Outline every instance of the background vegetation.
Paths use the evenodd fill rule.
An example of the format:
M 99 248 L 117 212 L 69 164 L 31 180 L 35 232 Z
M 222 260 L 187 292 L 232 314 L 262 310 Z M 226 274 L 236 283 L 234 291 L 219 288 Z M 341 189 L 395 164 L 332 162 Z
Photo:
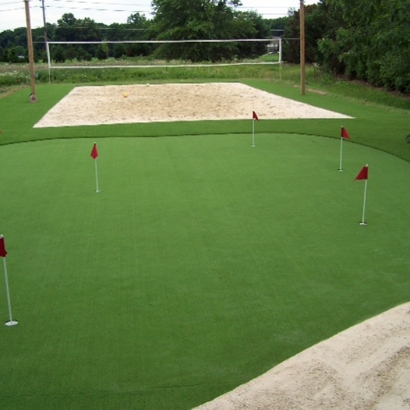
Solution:
M 364 81 L 375 86 L 410 94 L 410 0 L 375 0 L 368 2 L 357 0 L 320 0 L 318 4 L 305 7 L 306 47 L 306 62 L 320 66 L 322 72 L 344 76 L 349 79 Z M 240 38 L 245 39 L 269 38 L 275 35 L 283 35 L 283 59 L 289 63 L 299 63 L 299 10 L 289 10 L 288 17 L 277 19 L 266 19 L 254 12 L 240 12 L 235 7 L 241 3 L 237 0 L 190 0 L 153 0 L 154 16 L 151 20 L 138 13 L 130 15 L 126 24 L 112 24 L 108 26 L 88 18 L 78 19 L 71 13 L 63 15 L 57 23 L 33 30 L 36 61 L 46 61 L 44 39 L 56 41 L 122 41 L 228 39 Z M 253 43 L 163 44 L 114 44 L 53 46 L 52 54 L 55 62 L 63 62 L 67 60 L 90 61 L 94 58 L 104 61 L 108 58 L 145 57 L 170 60 L 175 59 L 189 61 L 228 61 L 259 57 L 267 52 L 266 43 Z M 23 27 L 0 33 L 0 61 L 11 63 L 21 62 L 27 59 L 27 30 Z

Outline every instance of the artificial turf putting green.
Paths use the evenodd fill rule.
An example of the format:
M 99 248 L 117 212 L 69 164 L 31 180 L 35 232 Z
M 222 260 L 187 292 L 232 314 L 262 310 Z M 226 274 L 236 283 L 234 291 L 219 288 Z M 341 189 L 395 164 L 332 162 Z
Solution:
M 95 193 L 94 165 L 90 155 L 93 139 L 39 141 L 0 147 L 1 169 L 0 233 L 5 234 L 13 315 L 20 323 L 12 329 L 1 325 L 0 400 L 3 409 L 189 409 L 233 388 L 305 348 L 367 318 L 408 300 L 410 262 L 408 256 L 410 225 L 408 216 L 410 164 L 385 153 L 348 142 L 344 146 L 344 172 L 339 172 L 339 140 L 309 136 L 257 134 L 255 148 L 250 148 L 250 136 L 237 135 L 158 138 L 109 138 L 98 141 L 100 194 Z M 360 227 L 364 184 L 353 179 L 367 162 L 369 169 L 366 227 Z M 4 322 L 8 319 L 5 291 L 0 294 Z

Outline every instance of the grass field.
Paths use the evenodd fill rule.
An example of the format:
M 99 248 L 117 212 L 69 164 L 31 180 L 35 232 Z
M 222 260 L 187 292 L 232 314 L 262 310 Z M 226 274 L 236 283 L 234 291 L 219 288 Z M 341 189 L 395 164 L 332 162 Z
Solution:
M 0 327 L 0 376 L 2 409 L 189 409 L 231 389 L 306 348 L 362 320 L 409 300 L 410 285 L 408 247 L 410 232 L 408 213 L 410 172 L 410 146 L 404 141 L 408 131 L 408 111 L 361 103 L 334 95 L 310 94 L 302 98 L 294 87 L 251 79 L 249 85 L 356 117 L 341 124 L 339 120 L 258 121 L 256 147 L 251 149 L 250 121 L 236 121 L 32 129 L 33 124 L 73 87 L 69 85 L 41 86 L 37 105 L 27 103 L 27 89 L 0 100 L 2 116 L 0 158 L 4 174 L 1 178 L 0 232 L 6 236 L 7 258 L 13 312 L 20 325 L 13 328 Z M 367 227 L 360 227 L 363 198 L 363 182 L 353 180 L 364 164 L 369 163 Z M 338 172 L 340 125 L 348 129 L 354 143 L 344 143 L 344 172 Z M 93 141 L 98 141 L 100 194 L 95 193 L 94 166 L 90 153 Z M 6 296 L 0 292 L 0 312 L 7 321 Z

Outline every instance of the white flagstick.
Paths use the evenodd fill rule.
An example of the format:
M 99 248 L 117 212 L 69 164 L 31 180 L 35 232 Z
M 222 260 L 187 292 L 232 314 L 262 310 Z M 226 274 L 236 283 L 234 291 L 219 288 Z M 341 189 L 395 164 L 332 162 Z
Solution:
M 91 156 L 95 163 L 95 169 L 96 187 L 96 193 L 98 193 L 100 192 L 99 188 L 98 179 L 98 169 L 97 162 L 98 154 L 97 145 L 94 141 L 94 144 L 91 152 Z
M 255 120 L 253 117 L 252 122 L 252 145 L 250 146 L 255 147 L 255 140 L 254 131 L 255 125 L 254 127 Z
M 365 180 L 364 195 L 363 207 L 362 218 L 362 222 L 361 220 L 360 225 L 364 226 L 368 224 L 365 221 L 365 212 L 366 204 L 367 190 L 367 186 L 368 180 L 367 179 Z
M 340 152 L 340 160 L 339 171 L 343 171 L 343 164 L 342 166 L 343 158 L 343 139 L 345 138 L 341 137 Z
M 97 161 L 97 157 L 94 161 L 95 165 L 95 169 L 96 183 L 96 193 L 99 193 L 100 192 L 99 188 L 98 177 L 98 172 Z
M 9 321 L 4 324 L 7 326 L 13 326 L 18 324 L 18 322 L 17 321 L 13 321 L 12 316 L 11 303 L 10 299 L 10 295 L 9 288 L 7 270 L 6 259 L 4 256 L 3 261 L 4 267 L 5 281 L 7 297 L 8 305 L 9 317 Z

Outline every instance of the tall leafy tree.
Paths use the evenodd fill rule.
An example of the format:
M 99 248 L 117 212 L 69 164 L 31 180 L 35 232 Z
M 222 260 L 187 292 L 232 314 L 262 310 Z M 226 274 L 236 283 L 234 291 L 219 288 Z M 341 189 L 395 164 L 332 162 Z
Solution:
M 57 26 L 56 35 L 58 40 L 63 41 L 101 41 L 103 38 L 101 31 L 101 26 L 93 20 L 89 18 L 80 19 L 76 19 L 73 14 L 67 13 L 62 16 L 62 18 L 57 21 Z M 67 49 L 67 58 L 72 58 L 73 54 L 78 60 L 90 60 L 97 52 L 98 46 L 90 44 L 84 45 L 74 45 L 68 48 Z
M 375 0 L 364 2 L 360 0 L 326 0 L 331 8 L 338 8 L 342 17 L 342 24 L 337 28 L 335 38 L 325 38 L 318 43 L 320 51 L 330 60 L 332 55 L 343 65 L 345 74 L 349 77 L 367 81 L 377 86 L 382 86 L 408 93 L 410 92 L 410 0 Z
M 246 38 L 253 37 L 257 32 L 250 18 L 245 18 L 239 13 L 235 11 L 235 7 L 241 5 L 240 0 L 152 0 L 155 15 L 151 29 L 151 36 L 158 40 L 202 40 Z M 212 61 L 229 60 L 241 56 L 241 50 L 237 43 L 167 43 L 158 48 L 157 55 L 168 59 L 183 59 L 193 61 Z
M 149 40 L 149 29 L 151 25 L 151 21 L 146 18 L 145 15 L 138 13 L 134 13 L 127 18 L 126 33 L 126 40 Z M 136 44 L 129 44 L 125 46 L 125 54 L 128 56 L 146 56 L 152 53 L 154 47 L 150 44 L 144 43 L 140 43 Z
M 292 63 L 300 63 L 300 10 L 290 10 L 287 24 L 285 27 L 283 47 L 283 57 L 285 61 Z M 323 28 L 323 21 L 317 18 L 316 10 L 318 6 L 314 5 L 305 6 L 305 59 L 307 63 L 312 63 L 317 61 L 317 40 L 321 37 Z

